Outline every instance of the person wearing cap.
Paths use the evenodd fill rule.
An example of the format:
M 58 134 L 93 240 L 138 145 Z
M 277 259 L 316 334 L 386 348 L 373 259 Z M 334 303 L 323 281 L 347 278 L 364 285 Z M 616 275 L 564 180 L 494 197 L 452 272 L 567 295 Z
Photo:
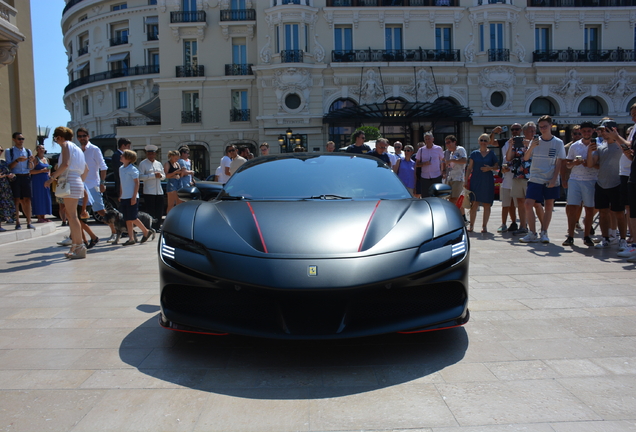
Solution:
M 154 218 L 152 227 L 157 233 L 160 229 L 163 215 L 164 205 L 164 191 L 160 182 L 166 178 L 163 166 L 156 158 L 158 147 L 155 145 L 147 145 L 145 148 L 147 158 L 141 161 L 139 165 L 139 179 L 143 182 L 144 210 Z
M 609 231 L 611 223 L 611 212 L 615 215 L 620 238 L 618 243 L 619 253 L 628 248 L 626 240 L 626 220 L 624 215 L 625 205 L 621 195 L 621 184 L 619 168 L 620 159 L 624 152 L 617 138 L 617 123 L 612 119 L 606 118 L 601 121 L 597 130 L 603 141 L 600 145 L 593 141 L 588 147 L 587 166 L 591 168 L 598 165 L 598 175 L 595 187 L 595 207 L 600 213 L 600 225 L 603 238 L 594 248 L 601 249 L 610 247 L 610 238 Z
M 568 231 L 566 239 L 562 246 L 574 246 L 574 233 L 576 224 L 580 217 L 582 207 L 585 207 L 584 228 L 584 244 L 588 246 L 595 246 L 590 236 L 593 219 L 595 213 L 594 204 L 594 194 L 598 173 L 598 167 L 587 167 L 588 149 L 593 140 L 594 124 L 589 121 L 584 121 L 578 129 L 581 134 L 581 138 L 570 145 L 565 164 L 570 173 L 568 184 L 566 212 L 568 223 Z

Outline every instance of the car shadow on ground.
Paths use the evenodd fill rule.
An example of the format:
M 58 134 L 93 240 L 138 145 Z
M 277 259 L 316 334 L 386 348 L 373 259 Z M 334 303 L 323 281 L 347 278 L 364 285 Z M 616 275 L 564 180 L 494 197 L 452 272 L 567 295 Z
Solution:
M 119 352 L 121 360 L 134 367 L 140 372 L 156 379 L 182 387 L 237 397 L 260 399 L 301 399 L 337 397 L 377 390 L 409 382 L 434 382 L 441 379 L 436 372 L 459 362 L 465 355 L 469 343 L 467 334 L 463 327 L 411 335 L 393 334 L 345 340 L 292 341 L 266 339 L 238 336 L 214 336 L 175 332 L 159 327 L 157 314 L 136 328 L 123 339 Z M 138 310 L 153 314 L 158 309 L 141 304 Z

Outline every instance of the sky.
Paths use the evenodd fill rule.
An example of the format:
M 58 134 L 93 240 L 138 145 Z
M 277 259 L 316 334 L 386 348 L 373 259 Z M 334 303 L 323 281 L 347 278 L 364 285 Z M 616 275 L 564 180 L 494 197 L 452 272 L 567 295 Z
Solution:
M 65 109 L 63 101 L 64 89 L 68 82 L 67 68 L 68 60 L 63 43 L 61 24 L 62 11 L 65 5 L 65 0 L 31 0 L 32 31 L 33 41 L 36 96 L 36 107 L 37 125 L 51 127 L 51 132 L 45 142 L 46 151 L 52 151 L 52 130 L 58 126 L 66 126 L 70 119 L 70 113 Z

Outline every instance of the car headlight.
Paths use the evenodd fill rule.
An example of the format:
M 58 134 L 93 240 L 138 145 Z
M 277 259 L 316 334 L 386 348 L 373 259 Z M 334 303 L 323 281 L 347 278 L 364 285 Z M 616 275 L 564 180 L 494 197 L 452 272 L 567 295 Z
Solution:
M 451 258 L 461 258 L 468 252 L 468 238 L 464 229 L 457 230 L 426 242 L 420 246 L 419 252 L 423 253 L 450 246 L 451 248 Z
M 188 239 L 172 234 L 163 231 L 161 239 L 161 256 L 167 259 L 174 260 L 176 251 L 177 249 L 201 255 L 207 256 L 207 251 L 203 245 L 192 240 Z

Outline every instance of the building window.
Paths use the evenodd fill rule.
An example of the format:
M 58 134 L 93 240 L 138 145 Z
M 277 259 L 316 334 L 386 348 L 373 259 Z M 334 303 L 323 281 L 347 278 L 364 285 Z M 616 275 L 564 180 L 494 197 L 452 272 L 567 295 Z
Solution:
M 128 107 L 128 103 L 127 90 L 117 90 L 116 94 L 117 98 L 117 108 L 119 109 L 126 108 Z
M 158 33 L 159 29 L 158 24 L 158 18 L 157 16 L 153 16 L 151 17 L 146 17 L 145 21 L 146 23 L 147 40 L 149 41 L 154 40 L 158 40 Z
M 76 72 L 78 73 L 78 78 L 84 78 L 89 76 L 90 74 L 90 62 L 86 62 L 76 68 Z
M 246 1 L 244 0 L 231 0 L 231 4 L 230 6 L 231 10 L 245 10 L 246 8 Z
M 578 110 L 582 116 L 603 116 L 603 108 L 600 102 L 596 99 L 592 97 L 586 97 L 580 104 Z
M 89 17 L 85 14 L 83 15 L 78 18 L 78 22 L 81 22 L 87 19 Z
M 247 64 L 246 53 L 246 38 L 242 37 L 236 37 L 232 39 L 232 64 Z
M 299 31 L 299 24 L 284 24 L 285 46 L 285 50 L 300 50 Z
M 535 29 L 535 50 L 544 53 L 550 51 L 551 47 L 550 38 L 550 26 L 536 26 Z
M 111 11 L 115 11 L 127 9 L 127 3 L 122 3 L 120 4 L 114 5 L 111 7 Z
M 537 98 L 531 103 L 530 110 L 533 116 L 550 115 L 556 115 L 556 109 L 553 103 L 549 99 L 545 98 Z
M 436 46 L 434 47 L 438 50 L 447 50 L 447 51 L 452 49 L 452 27 L 449 25 L 445 25 L 441 26 L 436 26 L 435 31 L 435 40 Z
M 183 104 L 182 119 L 182 123 L 197 123 L 201 122 L 201 115 L 199 107 L 199 92 L 183 92 Z
M 352 26 L 335 26 L 334 31 L 334 48 L 336 51 L 349 52 L 353 50 L 352 35 Z
M 128 40 L 129 30 L 127 21 L 111 25 L 111 35 L 110 46 L 114 46 L 118 45 L 127 44 Z
M 232 115 L 232 121 L 245 121 L 249 120 L 248 94 L 247 90 L 232 90 L 231 96 L 232 102 L 232 110 L 235 114 Z M 247 112 L 247 115 L 244 114 Z
M 385 26 L 385 50 L 402 50 L 402 26 Z
M 159 50 L 157 49 L 151 49 L 153 50 L 148 50 L 148 55 L 147 64 L 153 66 L 158 66 L 159 64 Z
M 157 5 L 157 0 L 149 0 L 148 3 L 150 5 Z
M 129 57 L 129 53 L 117 53 L 119 54 L 114 54 L 109 57 L 107 61 L 110 65 L 110 71 L 124 71 L 128 69 L 130 64 Z
M 184 48 L 184 66 L 189 66 L 194 68 L 198 66 L 198 44 L 197 40 L 184 40 L 183 44 Z
M 600 30 L 599 26 L 586 26 L 584 30 L 584 46 L 585 50 L 593 51 L 600 50 L 601 46 L 600 39 Z
M 84 96 L 82 99 L 83 113 L 85 116 L 90 114 L 89 100 L 88 96 Z
M 197 0 L 182 0 L 182 11 L 187 12 L 192 12 L 197 11 Z
M 504 23 L 490 23 L 488 27 L 488 36 L 485 35 L 486 29 L 484 24 L 480 24 L 479 28 L 480 36 L 480 51 L 484 51 L 487 49 L 496 50 L 504 48 Z M 488 48 L 485 46 L 488 45 Z

